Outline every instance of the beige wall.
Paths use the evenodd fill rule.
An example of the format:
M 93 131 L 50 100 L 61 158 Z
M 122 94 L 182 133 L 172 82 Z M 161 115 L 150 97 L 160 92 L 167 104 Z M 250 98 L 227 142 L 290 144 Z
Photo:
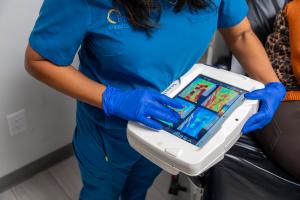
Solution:
M 71 142 L 74 125 L 75 105 L 75 101 L 51 89 L 32 79 L 25 71 L 23 66 L 24 52 L 31 29 L 38 14 L 42 0 L 0 0 L 0 67 L 1 71 L 0 76 L 0 170 L 0 177 L 1 177 L 43 156 Z M 28 128 L 27 132 L 14 136 L 10 136 L 6 116 L 22 109 L 27 110 Z

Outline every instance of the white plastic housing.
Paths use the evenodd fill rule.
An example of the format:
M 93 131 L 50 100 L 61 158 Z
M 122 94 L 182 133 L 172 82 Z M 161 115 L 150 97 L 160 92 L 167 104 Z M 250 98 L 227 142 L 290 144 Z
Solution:
M 127 129 L 127 137 L 130 144 L 133 148 L 148 159 L 168 172 L 175 175 L 181 172 L 190 176 L 196 176 L 207 170 L 218 162 L 223 159 L 224 155 L 235 143 L 239 138 L 241 134 L 241 130 L 247 119 L 257 112 L 258 106 L 258 101 L 246 100 L 235 109 L 227 118 L 221 127 L 213 137 L 200 148 L 177 137 L 163 130 L 159 131 L 155 131 L 135 122 L 129 122 Z M 200 74 L 220 81 L 245 90 L 250 91 L 263 88 L 263 84 L 244 76 L 220 69 L 218 69 L 201 64 L 196 64 L 185 74 L 178 80 L 172 83 L 163 93 L 173 98 L 178 93 Z

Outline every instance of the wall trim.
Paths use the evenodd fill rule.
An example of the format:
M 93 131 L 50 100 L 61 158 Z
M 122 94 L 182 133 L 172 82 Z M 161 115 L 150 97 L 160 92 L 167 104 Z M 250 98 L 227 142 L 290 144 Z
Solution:
M 68 144 L 55 151 L 44 156 L 35 161 L 34 161 L 7 175 L 1 178 L 0 179 L 0 193 L 12 187 L 17 184 L 26 180 L 33 176 L 33 175 L 46 169 L 72 156 L 73 155 L 73 151 L 72 144 Z

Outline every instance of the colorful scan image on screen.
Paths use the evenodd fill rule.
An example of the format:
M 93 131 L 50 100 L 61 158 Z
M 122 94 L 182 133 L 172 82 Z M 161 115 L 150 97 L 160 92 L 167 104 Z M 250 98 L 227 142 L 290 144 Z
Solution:
M 187 87 L 178 95 L 183 98 L 192 102 L 197 103 L 201 96 L 207 96 L 217 87 L 216 84 L 213 83 L 198 77 Z
M 177 129 L 182 132 L 196 139 L 201 130 L 208 130 L 218 119 L 219 118 L 217 114 L 211 111 L 201 107 L 198 107 L 187 119 L 183 121 L 183 122 Z
M 226 87 L 219 86 L 201 105 L 211 110 L 219 113 L 219 115 L 221 115 L 225 113 L 235 100 L 239 97 L 239 93 L 231 89 L 225 88 Z
M 183 107 L 184 108 L 178 109 L 173 109 L 177 112 L 178 112 L 181 117 L 181 119 L 185 118 L 195 107 L 195 105 L 191 103 L 180 98 L 176 97 L 176 99 L 175 97 L 176 101 L 180 103 Z
M 176 97 L 175 100 L 184 107 L 180 109 L 176 109 L 171 107 L 170 108 L 179 113 L 179 114 L 182 120 L 183 119 L 187 116 L 187 115 L 191 113 L 195 107 L 195 105 L 191 103 L 180 98 Z M 169 126 L 169 127 L 173 127 L 173 124 L 162 120 L 158 120 L 165 124 Z

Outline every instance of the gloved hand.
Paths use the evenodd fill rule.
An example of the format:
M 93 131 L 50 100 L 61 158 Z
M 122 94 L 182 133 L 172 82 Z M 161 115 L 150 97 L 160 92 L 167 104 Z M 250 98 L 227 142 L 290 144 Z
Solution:
M 118 89 L 108 86 L 104 92 L 102 96 L 103 108 L 106 115 L 112 115 L 117 116 L 126 120 L 136 121 L 144 124 L 152 128 L 157 129 L 162 129 L 163 127 L 161 124 L 151 118 L 162 120 L 171 123 L 176 123 L 180 119 L 180 115 L 176 112 L 167 106 L 170 106 L 174 108 L 182 108 L 182 105 L 170 98 L 158 92 L 142 89 L 137 89 L 126 91 L 122 91 Z
M 286 92 L 285 88 L 282 83 L 277 82 L 273 82 L 267 84 L 264 89 L 255 90 L 255 91 L 244 94 L 245 98 L 252 100 L 259 100 L 260 104 L 259 111 L 248 120 L 244 126 L 242 131 L 244 135 L 245 134 L 254 130 L 262 128 L 266 125 L 272 120 L 273 116 L 279 105 L 285 96 Z

